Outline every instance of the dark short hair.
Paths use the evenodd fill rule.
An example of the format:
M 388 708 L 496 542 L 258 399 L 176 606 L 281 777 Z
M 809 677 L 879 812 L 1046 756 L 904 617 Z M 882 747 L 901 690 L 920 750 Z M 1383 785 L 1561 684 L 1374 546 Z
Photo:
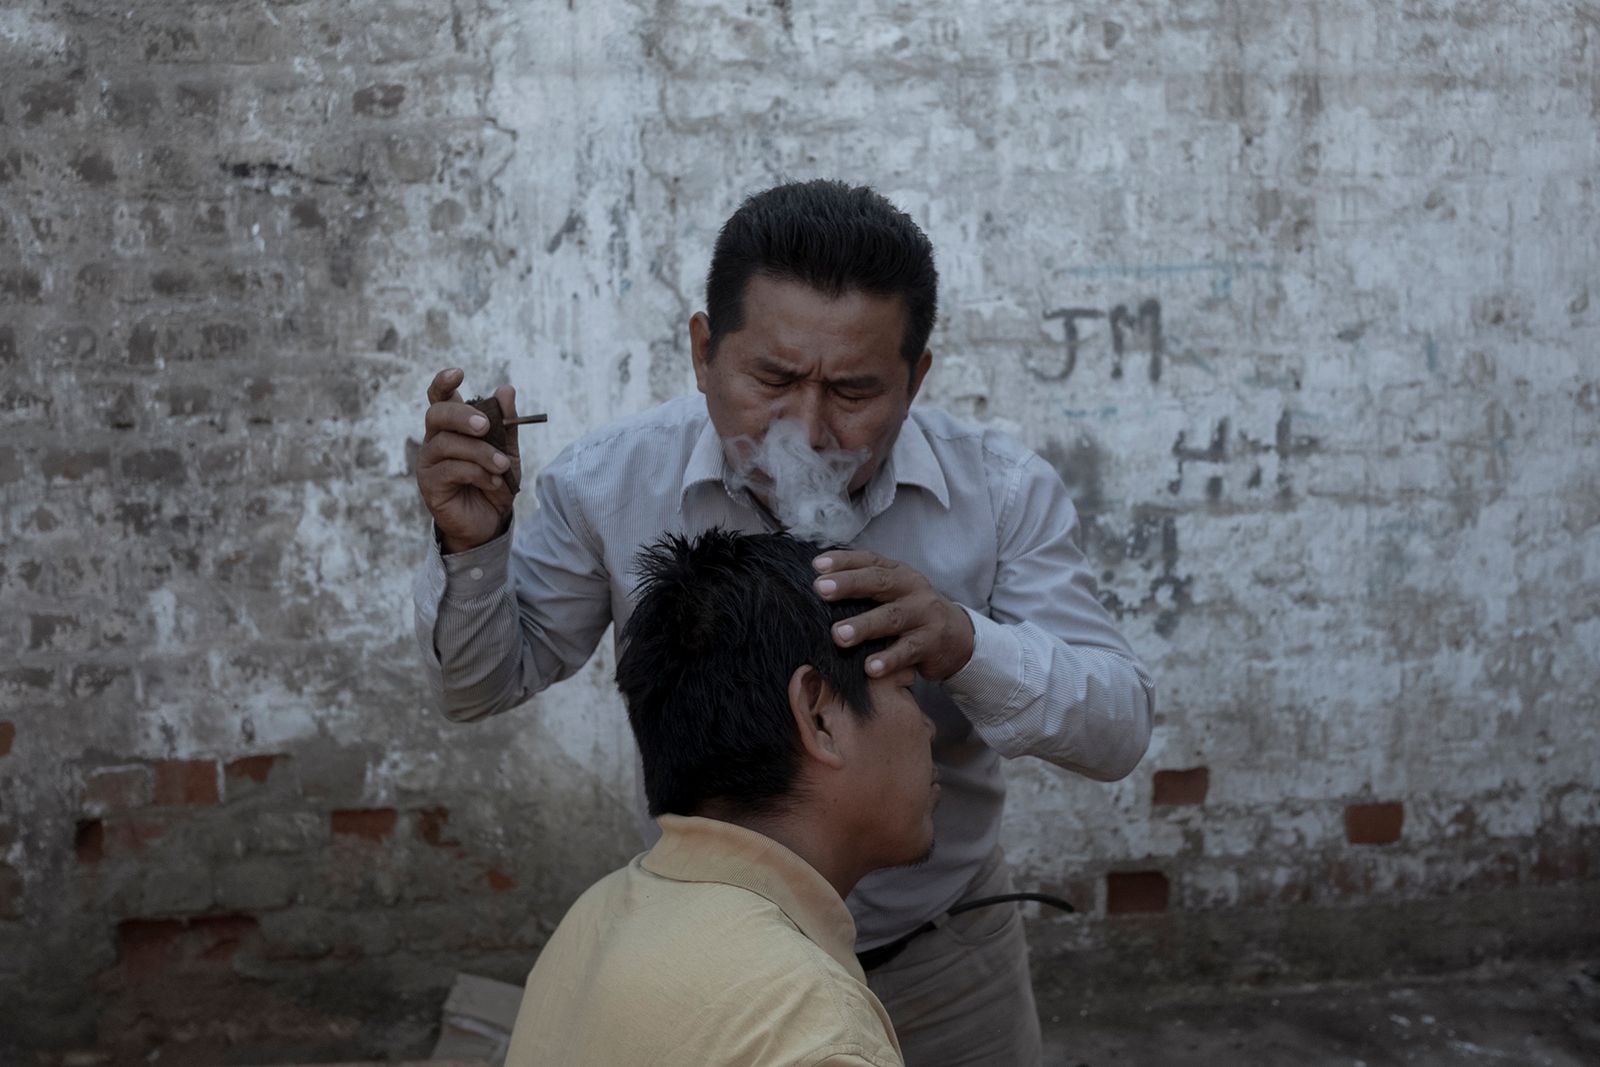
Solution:
M 715 528 L 691 539 L 669 533 L 643 549 L 636 559 L 641 578 L 636 606 L 622 633 L 616 676 L 640 752 L 650 814 L 693 814 L 703 801 L 717 799 L 748 815 L 781 810 L 792 796 L 801 745 L 788 700 L 788 683 L 795 669 L 808 663 L 857 715 L 870 718 L 872 710 L 864 664 L 867 654 L 886 645 L 882 640 L 840 650 L 833 642 L 830 625 L 872 607 L 866 600 L 825 602 L 811 586 L 816 574 L 811 562 L 823 548 L 783 533 L 745 535 Z
M 748 197 L 722 227 L 716 242 L 706 283 L 706 309 L 710 325 L 710 351 L 714 355 L 721 338 L 744 327 L 744 297 L 750 279 L 758 274 L 776 279 L 801 281 L 833 299 L 856 289 L 873 295 L 902 297 L 906 313 L 900 353 L 913 366 L 926 348 L 937 314 L 937 276 L 931 242 L 911 218 L 870 187 L 851 187 L 842 181 L 821 179 L 780 185 Z

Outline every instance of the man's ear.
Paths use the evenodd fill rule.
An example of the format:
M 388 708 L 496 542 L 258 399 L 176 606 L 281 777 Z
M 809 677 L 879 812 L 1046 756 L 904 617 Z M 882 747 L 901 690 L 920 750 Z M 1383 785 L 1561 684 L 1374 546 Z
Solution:
M 706 312 L 700 311 L 694 314 L 689 321 L 692 361 L 698 388 L 703 394 L 706 389 L 705 377 L 711 358 L 711 335 L 709 318 Z
M 840 769 L 845 763 L 842 730 L 845 725 L 844 718 L 850 714 L 839 697 L 811 665 L 801 665 L 791 676 L 788 688 L 789 703 L 801 743 L 803 755 L 832 769 Z
M 914 400 L 931 366 L 932 360 L 931 349 L 925 349 L 913 367 L 910 381 L 909 398 Z

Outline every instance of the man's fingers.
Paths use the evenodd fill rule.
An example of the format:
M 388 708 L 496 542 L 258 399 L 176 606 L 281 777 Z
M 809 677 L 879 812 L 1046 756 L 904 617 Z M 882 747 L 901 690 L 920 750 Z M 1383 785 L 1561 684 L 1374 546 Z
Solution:
M 825 572 L 812 583 L 819 595 L 828 600 L 859 598 L 887 601 L 913 593 L 925 581 L 917 572 L 894 561 L 874 556 L 875 564 L 846 569 L 836 569 Z
M 489 495 L 508 491 L 503 476 L 489 471 L 476 463 L 457 459 L 447 459 L 430 466 L 430 480 L 441 492 L 462 486 L 470 485 Z M 510 503 L 508 493 L 506 503 Z
M 868 657 L 865 666 L 866 672 L 873 677 L 882 677 L 919 664 L 923 657 L 923 645 L 909 635 L 890 644 L 887 648 Z
M 833 549 L 824 552 L 813 560 L 813 566 L 822 574 L 866 568 L 890 561 L 876 553 L 866 550 Z
M 512 467 L 511 457 L 498 451 L 484 440 L 453 433 L 439 433 L 425 444 L 419 457 L 418 465 L 420 469 L 426 469 L 450 460 L 464 461 L 478 466 L 491 474 L 503 474 Z
M 430 404 L 461 399 L 456 391 L 464 379 L 464 372 L 458 368 L 449 368 L 439 372 L 433 379 L 428 387 L 427 394 Z
M 435 436 L 442 433 L 451 433 L 473 437 L 481 436 L 488 426 L 488 419 L 475 408 L 457 399 L 433 403 L 427 410 L 425 417 L 425 444 Z
M 842 647 L 850 647 L 875 638 L 900 636 L 926 624 L 927 620 L 911 610 L 901 601 L 878 607 L 835 624 L 832 631 L 836 644 Z

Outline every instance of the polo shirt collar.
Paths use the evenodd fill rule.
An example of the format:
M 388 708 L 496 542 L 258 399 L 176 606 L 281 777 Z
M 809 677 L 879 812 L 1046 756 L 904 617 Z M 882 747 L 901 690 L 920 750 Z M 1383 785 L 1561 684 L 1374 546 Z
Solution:
M 658 818 L 663 837 L 639 860 L 643 867 L 656 875 L 682 882 L 708 882 L 732 885 L 756 893 L 776 905 L 801 931 L 858 979 L 865 980 L 854 952 L 855 924 L 842 899 L 821 874 L 785 846 L 757 832 L 724 821 L 667 814 Z
M 908 485 L 925 489 L 935 497 L 944 509 L 949 507 L 948 484 L 931 446 L 917 419 L 908 414 L 887 460 L 866 487 L 866 508 L 869 519 L 882 513 L 893 502 L 897 486 Z M 725 484 L 726 459 L 721 440 L 708 415 L 686 463 L 680 489 L 680 512 L 690 490 L 696 486 L 708 482 Z

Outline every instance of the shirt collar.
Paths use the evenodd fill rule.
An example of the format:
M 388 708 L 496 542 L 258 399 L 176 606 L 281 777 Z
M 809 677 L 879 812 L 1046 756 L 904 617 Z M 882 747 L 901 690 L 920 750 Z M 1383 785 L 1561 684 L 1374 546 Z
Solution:
M 690 490 L 697 485 L 708 482 L 722 483 L 725 467 L 725 455 L 721 441 L 709 416 L 707 416 L 684 469 L 680 492 L 679 504 L 680 512 Z
M 865 980 L 854 952 L 855 924 L 842 899 L 821 874 L 788 848 L 757 832 L 717 819 L 668 815 L 658 817 L 663 836 L 641 859 L 642 867 L 659 876 L 681 882 L 711 882 L 732 885 L 756 893 L 776 905 L 801 931 L 858 979 Z
M 945 509 L 949 507 L 948 484 L 931 446 L 917 419 L 907 414 L 888 459 L 867 485 L 865 501 L 869 517 L 876 517 L 892 503 L 897 485 L 912 485 L 929 491 Z M 722 444 L 711 420 L 707 417 L 685 467 L 680 489 L 679 507 L 681 511 L 689 491 L 697 485 L 709 482 L 723 483 L 727 459 Z
M 869 495 L 877 484 L 885 484 L 891 488 L 898 485 L 909 485 L 928 490 L 945 509 L 950 506 L 947 482 L 930 443 L 917 418 L 908 412 L 885 467 L 868 487 Z M 891 491 L 882 505 L 885 509 L 894 497 Z M 883 509 L 873 505 L 871 509 L 874 516 Z

